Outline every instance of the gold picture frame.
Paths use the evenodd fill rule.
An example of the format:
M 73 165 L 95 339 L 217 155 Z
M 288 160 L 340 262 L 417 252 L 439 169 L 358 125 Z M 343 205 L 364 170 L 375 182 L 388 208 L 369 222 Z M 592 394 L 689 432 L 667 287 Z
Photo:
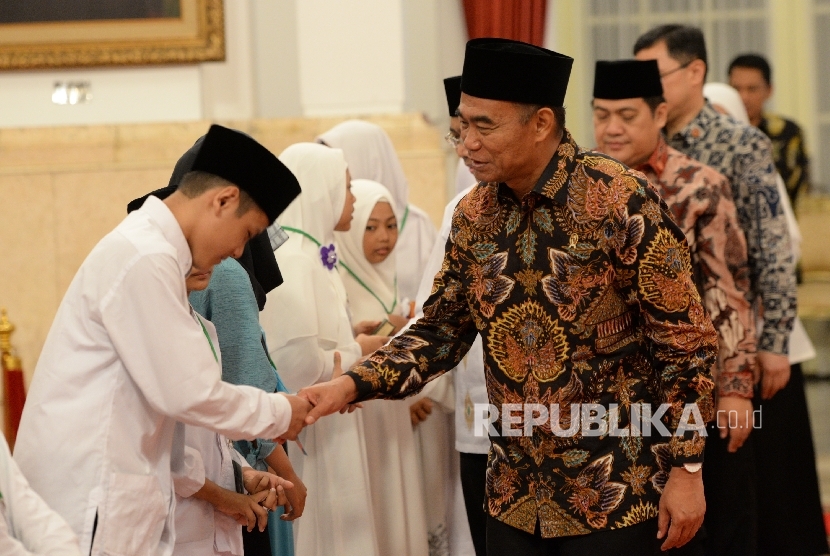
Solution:
M 121 19 L 24 23 L 0 23 L 0 70 L 42 69 L 165 64 L 183 64 L 225 60 L 225 52 L 223 0 L 180 0 L 180 18 Z

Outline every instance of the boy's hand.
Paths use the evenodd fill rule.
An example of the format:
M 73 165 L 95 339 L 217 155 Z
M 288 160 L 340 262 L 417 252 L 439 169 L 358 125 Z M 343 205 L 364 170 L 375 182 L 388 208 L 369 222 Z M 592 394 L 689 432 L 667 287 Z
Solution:
M 256 527 L 260 532 L 264 531 L 267 525 L 269 511 L 259 503 L 263 501 L 270 495 L 270 491 L 262 491 L 256 494 L 252 495 L 239 494 L 225 489 L 224 492 L 214 504 L 215 508 L 222 513 L 231 517 L 250 532 Z

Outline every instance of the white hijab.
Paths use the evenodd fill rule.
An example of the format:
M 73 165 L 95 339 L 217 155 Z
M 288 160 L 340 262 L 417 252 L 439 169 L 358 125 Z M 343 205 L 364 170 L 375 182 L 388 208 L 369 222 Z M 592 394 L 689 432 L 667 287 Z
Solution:
M 346 198 L 345 177 L 347 166 L 343 151 L 336 148 L 330 148 L 314 143 L 298 143 L 285 149 L 278 158 L 296 175 L 303 192 L 278 218 L 277 223 L 285 229 L 290 228 L 299 229 L 326 246 L 334 243 L 334 228 L 339 221 Z M 311 239 L 303 235 L 302 248 L 310 253 L 319 251 L 319 246 Z M 282 253 L 289 250 L 287 245 L 277 252 Z
M 409 188 L 406 178 L 394 147 L 386 132 L 379 125 L 359 120 L 349 120 L 335 126 L 316 139 L 331 147 L 342 149 L 353 179 L 365 179 L 377 182 L 385 186 L 390 192 L 397 207 L 403 211 L 408 203 Z
M 408 203 L 408 185 L 401 165 L 391 141 L 385 131 L 378 125 L 358 120 L 349 120 L 338 125 L 318 137 L 318 141 L 322 141 L 329 146 L 342 149 L 353 179 L 368 179 L 382 184 L 390 191 L 395 204 L 402 213 L 399 219 L 399 237 L 396 252 L 399 297 L 403 300 L 414 301 L 423 271 L 436 236 L 436 230 L 428 215 L 421 209 Z
M 723 107 L 732 118 L 744 124 L 749 125 L 749 118 L 745 107 L 737 90 L 724 83 L 706 83 L 703 90 L 704 95 L 711 104 Z
M 388 313 L 397 312 L 398 306 L 396 279 L 396 260 L 393 252 L 382 262 L 374 264 L 367 260 L 363 248 L 363 240 L 368 220 L 377 203 L 386 202 L 390 204 L 397 219 L 400 220 L 400 214 L 387 188 L 374 181 L 355 178 L 352 182 L 352 191 L 356 199 L 351 229 L 347 232 L 336 232 L 338 245 L 342 248 L 340 270 L 348 297 L 350 311 L 355 322 L 385 319 Z
M 346 198 L 346 164 L 342 151 L 311 143 L 300 143 L 288 147 L 278 158 L 296 175 L 303 192 L 276 221 L 288 233 L 289 239 L 275 252 L 284 280 L 283 284 L 268 294 L 268 301 L 260 317 L 272 356 L 286 385 L 293 391 L 327 377 L 324 372 L 330 369 L 329 355 L 325 354 L 326 366 L 322 371 L 310 364 L 305 369 L 296 363 L 305 355 L 295 353 L 297 345 L 314 346 L 326 352 L 336 349 L 342 353 L 344 369 L 352 364 L 352 351 L 359 357 L 360 349 L 354 340 L 347 310 L 345 289 L 334 264 L 335 227 L 340 217 Z M 318 354 L 307 353 L 305 357 L 311 358 Z

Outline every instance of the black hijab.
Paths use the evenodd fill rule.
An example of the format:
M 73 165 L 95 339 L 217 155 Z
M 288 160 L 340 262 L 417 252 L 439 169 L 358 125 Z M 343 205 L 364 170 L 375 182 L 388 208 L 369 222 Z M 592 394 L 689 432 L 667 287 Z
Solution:
M 236 259 L 248 273 L 257 301 L 259 310 L 262 311 L 266 302 L 266 294 L 283 283 L 283 278 L 280 271 L 266 230 L 253 238 L 247 243 L 241 257 Z

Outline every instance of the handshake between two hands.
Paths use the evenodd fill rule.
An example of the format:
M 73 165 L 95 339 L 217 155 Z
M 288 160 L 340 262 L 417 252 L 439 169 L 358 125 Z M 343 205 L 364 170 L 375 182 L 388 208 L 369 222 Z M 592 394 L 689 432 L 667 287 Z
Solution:
M 290 402 L 292 413 L 291 420 L 288 430 L 275 441 L 295 440 L 305 426 L 314 424 L 318 419 L 336 412 L 349 413 L 362 406 L 358 404 L 351 404 L 357 393 L 356 386 L 353 380 L 347 376 L 343 376 L 340 353 L 334 352 L 334 366 L 331 380 L 301 389 L 296 395 L 284 395 Z

